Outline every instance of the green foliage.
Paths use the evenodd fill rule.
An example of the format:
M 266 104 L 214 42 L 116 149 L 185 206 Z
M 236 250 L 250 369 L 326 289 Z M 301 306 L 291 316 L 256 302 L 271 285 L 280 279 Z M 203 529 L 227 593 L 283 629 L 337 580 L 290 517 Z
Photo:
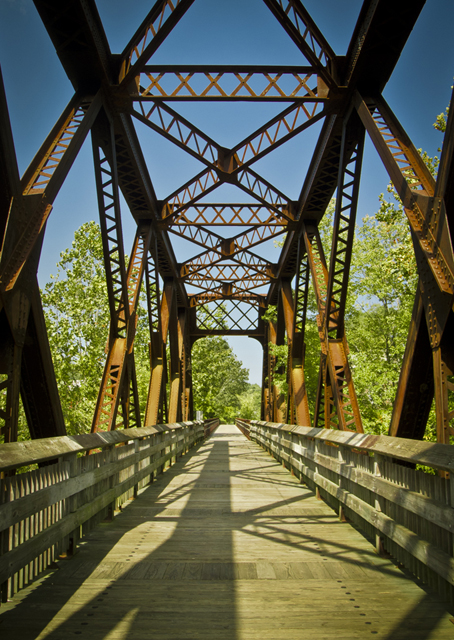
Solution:
M 107 291 L 103 266 L 102 242 L 99 227 L 95 222 L 89 222 L 81 226 L 76 232 L 72 247 L 62 252 L 56 276 L 51 275 L 51 281 L 45 285 L 42 296 L 50 345 L 67 429 L 70 434 L 89 432 L 105 360 L 105 347 L 108 335 L 110 318 L 107 300 Z
M 281 345 L 277 345 L 270 342 L 269 345 L 269 354 L 275 358 L 274 375 L 274 383 L 278 389 L 280 394 L 286 397 L 288 392 L 287 374 L 288 358 L 288 351 L 287 338 L 285 338 L 285 344 Z
M 433 127 L 437 130 L 444 133 L 446 130 L 447 119 L 449 114 L 449 107 L 447 107 L 444 112 L 438 115 L 436 119 L 435 123 L 433 123 Z
M 192 350 L 192 365 L 194 404 L 194 410 L 202 410 L 204 418 L 219 417 L 223 423 L 232 423 L 240 408 L 241 404 L 239 396 L 247 390 L 248 370 L 244 368 L 236 356 L 225 338 L 218 336 L 210 336 L 196 341 Z
M 271 322 L 275 323 L 277 320 L 277 306 L 275 305 L 269 305 L 266 311 L 262 314 L 261 318 L 266 322 Z
M 240 407 L 237 415 L 242 418 L 247 419 L 260 419 L 261 397 L 261 389 L 259 385 L 255 384 L 249 384 L 247 390 L 242 393 L 238 396 Z

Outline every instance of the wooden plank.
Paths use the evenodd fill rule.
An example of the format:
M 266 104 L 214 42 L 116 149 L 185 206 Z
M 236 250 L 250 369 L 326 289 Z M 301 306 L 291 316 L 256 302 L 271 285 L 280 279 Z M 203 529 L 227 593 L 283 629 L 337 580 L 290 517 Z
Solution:
M 0 611 L 1 637 L 60 638 L 74 636 L 78 630 L 85 638 L 138 639 L 155 636 L 165 640 L 219 639 L 224 640 L 281 640 L 362 639 L 374 634 L 382 638 L 426 640 L 452 640 L 454 627 L 441 603 L 409 579 L 389 559 L 376 557 L 372 545 L 347 523 L 341 523 L 333 511 L 255 443 L 248 441 L 235 427 L 221 426 L 210 440 L 181 458 L 125 508 L 111 523 L 99 525 L 83 539 L 79 553 L 69 560 L 61 561 L 37 589 L 25 587 L 23 599 L 7 603 Z

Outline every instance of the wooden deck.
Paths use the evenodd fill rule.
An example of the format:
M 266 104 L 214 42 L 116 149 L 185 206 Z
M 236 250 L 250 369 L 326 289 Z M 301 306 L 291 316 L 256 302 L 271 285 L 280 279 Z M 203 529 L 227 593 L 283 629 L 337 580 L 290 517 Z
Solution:
M 103 524 L 85 538 L 76 557 L 59 562 L 57 568 L 0 608 L 0 638 L 7 640 L 67 640 L 75 636 L 99 640 L 218 640 L 307 640 L 369 638 L 419 640 L 454 640 L 452 617 L 432 596 L 419 587 L 390 561 L 377 556 L 369 543 L 349 524 L 339 522 L 336 514 L 257 445 L 248 441 L 234 426 L 223 426 L 207 441 L 180 460 L 109 524 Z

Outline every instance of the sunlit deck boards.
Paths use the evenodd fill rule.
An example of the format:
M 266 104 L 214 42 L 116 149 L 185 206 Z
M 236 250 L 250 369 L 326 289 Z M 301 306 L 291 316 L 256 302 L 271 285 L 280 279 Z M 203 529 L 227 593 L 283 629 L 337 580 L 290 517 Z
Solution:
M 67 640 L 75 636 L 99 640 L 193 640 L 197 638 L 231 640 L 316 640 L 336 638 L 429 639 L 454 639 L 454 628 L 449 615 L 435 598 L 418 587 L 389 561 L 376 556 L 370 544 L 352 526 L 338 521 L 336 514 L 254 443 L 247 441 L 235 427 L 223 426 L 208 441 L 174 465 L 110 524 L 100 526 L 86 538 L 80 552 L 41 582 L 39 587 L 25 590 L 0 610 L 0 638 Z

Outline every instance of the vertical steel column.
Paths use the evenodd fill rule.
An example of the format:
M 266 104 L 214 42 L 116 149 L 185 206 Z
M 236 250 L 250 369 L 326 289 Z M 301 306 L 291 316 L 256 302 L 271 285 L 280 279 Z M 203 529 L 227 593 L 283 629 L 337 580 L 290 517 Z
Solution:
M 308 297 L 310 270 L 307 257 L 303 258 L 305 251 L 304 242 L 301 237 L 298 242 L 297 269 L 295 284 L 295 310 L 294 331 L 292 353 L 292 385 L 294 400 L 295 418 L 298 425 L 311 426 L 311 421 L 304 375 L 305 344 L 304 339 Z
M 0 343 L 1 358 L 0 359 L 0 397 L 2 401 L 0 408 L 0 418 L 3 422 L 3 426 L 0 427 L 0 435 L 2 435 L 5 443 L 17 441 L 18 435 L 18 426 L 19 404 L 22 345 L 16 343 L 9 328 L 6 314 L 2 313 L 0 323 L 1 338 Z
M 285 370 L 285 365 L 281 364 L 278 366 L 277 357 L 271 354 L 270 361 L 270 379 L 272 383 L 270 389 L 270 393 L 272 405 L 272 421 L 281 423 L 286 421 L 286 397 L 276 380 L 276 374 L 283 375 Z M 285 320 L 283 302 L 279 295 L 277 307 L 277 318 L 276 323 L 269 322 L 270 336 L 270 350 L 273 351 L 271 345 L 277 347 L 285 345 Z
M 193 414 L 193 392 L 192 369 L 192 340 L 189 331 L 189 323 L 186 321 L 185 328 L 184 351 L 183 358 L 184 370 L 183 393 L 183 421 L 189 421 L 194 419 Z
M 169 413 L 169 423 L 181 421 L 184 410 L 182 400 L 183 400 L 182 391 L 184 388 L 184 343 L 186 314 L 184 309 L 177 309 L 176 303 L 173 310 L 169 327 L 170 355 L 170 390 Z
M 140 426 L 140 413 L 136 379 L 133 348 L 136 328 L 137 315 L 142 279 L 151 238 L 151 226 L 146 229 L 137 229 L 126 277 L 126 287 L 127 293 L 126 304 L 120 298 L 119 313 L 111 319 L 111 323 L 108 352 L 93 422 L 92 431 L 115 429 L 117 412 L 121 401 L 122 406 L 123 420 L 122 426 Z
M 424 311 L 424 307 L 419 286 L 418 286 L 411 320 L 407 343 L 398 384 L 389 431 L 389 435 L 417 439 L 423 439 L 434 395 L 434 378 L 433 359 L 429 336 Z
M 435 387 L 435 398 L 437 410 L 437 439 L 447 444 L 451 442 L 450 437 L 454 435 L 454 295 L 451 300 L 449 313 L 443 333 L 440 340 L 440 348 L 434 359 Z M 454 235 L 454 90 L 453 90 L 449 108 L 449 113 L 435 190 L 435 204 L 440 203 L 440 208 L 445 216 L 451 241 L 451 258 L 453 257 L 452 250 L 452 243 Z
M 318 310 L 317 323 L 322 346 L 322 352 L 316 403 L 315 422 L 317 426 L 321 423 L 323 409 L 325 426 L 348 430 L 352 427 L 359 432 L 363 432 L 361 418 L 348 360 L 348 347 L 345 336 L 344 323 L 345 306 L 354 233 L 364 137 L 364 129 L 358 122 L 356 114 L 352 114 L 343 126 L 335 217 L 331 252 L 330 269 L 328 274 L 323 248 L 316 228 L 304 227 L 304 238 L 315 288 Z M 338 426 L 335 422 L 332 407 L 333 399 L 336 409 Z M 352 150 L 351 145 L 352 132 L 357 142 Z
M 98 116 L 92 131 L 92 141 L 104 259 L 111 322 L 108 344 L 108 354 L 92 425 L 92 431 L 115 429 L 127 348 L 126 330 L 129 319 L 129 311 L 127 281 L 123 243 L 119 197 L 114 135 L 113 127 L 103 110 Z
M 356 218 L 365 129 L 359 122 L 359 132 L 357 131 L 358 125 L 356 113 L 353 113 L 343 127 L 335 213 L 333 225 L 333 234 L 328 281 L 325 314 L 326 329 L 330 338 L 341 339 L 345 333 L 344 326 L 345 309 L 351 261 Z M 353 149 L 349 150 L 348 145 L 354 131 L 355 138 L 359 138 Z
M 133 348 L 136 325 L 136 312 L 140 294 L 140 289 L 151 237 L 151 227 L 137 230 L 127 270 L 125 266 L 118 184 L 115 143 L 113 127 L 105 113 L 101 112 L 96 121 L 92 131 L 92 139 L 105 268 L 111 321 L 108 344 L 108 352 L 92 425 L 92 431 L 116 429 L 117 414 L 121 401 L 123 417 L 123 426 L 128 426 L 132 409 L 133 424 L 140 424 L 140 417 L 133 354 Z M 130 385 L 132 385 L 132 407 L 130 407 Z
M 323 323 L 325 311 L 327 291 L 328 273 L 322 244 L 316 227 L 303 225 L 303 236 L 316 298 L 318 313 L 316 319 L 321 348 L 321 353 L 314 419 L 315 426 L 326 428 L 339 428 L 337 420 L 337 413 L 333 402 L 332 387 L 328 364 L 328 352 L 327 337 L 324 332 Z
M 266 421 L 271 421 L 270 400 L 269 388 L 270 388 L 269 374 L 270 366 L 269 360 L 270 356 L 269 351 L 269 324 L 263 321 L 263 327 L 264 335 L 262 347 L 263 347 L 262 366 L 262 387 L 261 400 L 260 419 Z
M 297 325 L 295 308 L 291 284 L 288 280 L 283 280 L 281 284 L 281 292 L 285 322 L 287 336 L 288 350 L 288 386 L 289 388 L 287 414 L 287 420 L 291 420 L 293 411 L 296 424 L 306 426 L 310 426 L 311 422 L 304 377 L 303 361 L 304 355 L 304 340 L 302 332 L 296 330 Z M 303 307 L 304 305 L 304 296 L 307 302 L 307 293 L 303 295 Z M 302 327 L 298 323 L 298 328 Z
M 344 332 L 340 338 L 330 338 L 327 325 L 328 315 L 326 308 L 326 304 L 328 288 L 328 274 L 322 244 L 316 227 L 304 225 L 303 235 L 310 266 L 318 307 L 317 322 L 322 349 L 321 365 L 315 416 L 315 425 L 319 425 L 321 421 L 322 395 L 322 385 L 324 389 L 324 402 L 325 428 L 337 428 L 350 431 L 352 426 L 358 432 L 363 432 L 360 414 L 348 360 L 348 347 Z M 333 400 L 335 409 L 333 411 Z
M 157 424 L 159 419 L 163 422 L 168 422 L 167 409 L 166 389 L 167 373 L 166 348 L 170 317 L 174 295 L 173 281 L 169 281 L 165 283 L 162 300 L 159 300 L 159 286 L 156 265 L 150 270 L 150 260 L 148 266 L 148 281 L 147 290 L 149 317 L 151 332 L 151 372 L 144 426 Z

